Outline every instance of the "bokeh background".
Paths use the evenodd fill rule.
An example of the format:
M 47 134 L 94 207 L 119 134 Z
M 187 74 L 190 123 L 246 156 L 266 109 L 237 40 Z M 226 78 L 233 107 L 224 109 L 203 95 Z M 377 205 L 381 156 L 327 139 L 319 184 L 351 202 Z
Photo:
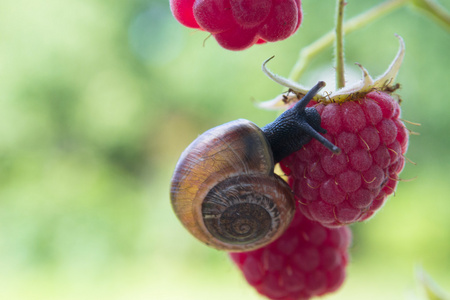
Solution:
M 335 0 L 303 0 L 304 22 L 296 35 L 283 42 L 253 47 L 243 52 L 227 52 L 205 33 L 185 28 L 173 20 L 166 0 L 103 1 L 87 0 L 1 0 L 0 5 L 0 299 L 137 299 L 262 299 L 245 281 L 225 254 L 200 244 L 185 231 L 172 213 L 169 201 L 169 182 L 179 154 L 198 134 L 212 127 L 237 118 L 247 118 L 262 126 L 274 119 L 277 113 L 257 109 L 253 101 L 271 99 L 283 90 L 263 75 L 260 64 L 271 55 L 276 56 L 269 66 L 276 73 L 287 76 L 301 48 L 333 28 Z M 408 162 L 401 177 L 412 181 L 400 182 L 396 193 L 376 216 L 368 222 L 351 226 L 354 234 L 348 278 L 341 290 L 325 299 L 418 299 L 414 270 L 421 265 L 445 290 L 450 291 L 450 168 L 449 105 L 450 33 L 423 15 L 406 6 L 346 37 L 347 73 L 360 75 L 353 62 L 361 62 L 374 76 L 383 73 L 399 49 L 395 33 L 403 37 L 407 47 L 406 56 L 398 78 L 404 119 L 422 124 L 408 127 L 422 135 L 412 136 L 407 157 L 417 165 Z M 330 48 L 315 59 L 300 81 L 307 86 L 333 77 L 332 52 Z M 346 16 L 351 17 L 382 1 L 349 1 Z M 450 0 L 441 0 L 442 5 L 450 10 Z

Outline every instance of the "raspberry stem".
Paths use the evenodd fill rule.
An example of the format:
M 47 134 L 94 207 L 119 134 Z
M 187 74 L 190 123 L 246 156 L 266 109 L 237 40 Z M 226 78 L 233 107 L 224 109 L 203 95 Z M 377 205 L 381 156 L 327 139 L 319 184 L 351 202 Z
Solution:
M 343 22 L 344 8 L 346 4 L 345 0 L 337 0 L 337 12 L 336 17 L 335 36 L 336 44 L 335 42 L 336 64 L 336 85 L 337 89 L 343 88 L 345 85 L 344 60 L 344 51 L 343 40 L 344 36 L 343 31 Z
M 399 8 L 411 1 L 412 0 L 389 0 L 349 20 L 342 25 L 343 34 L 348 34 Z M 305 47 L 300 51 L 298 59 L 289 76 L 290 80 L 297 82 L 306 69 L 307 66 L 315 56 L 333 44 L 336 38 L 335 31 L 331 31 L 326 34 L 311 44 Z
M 348 34 L 369 24 L 375 20 L 395 10 L 408 4 L 411 4 L 446 29 L 450 31 L 450 13 L 443 7 L 434 0 L 389 0 L 377 6 L 376 6 L 344 23 L 342 27 L 343 35 Z M 299 56 L 288 78 L 293 81 L 297 82 L 306 70 L 307 65 L 311 62 L 314 57 L 327 48 L 332 45 L 336 38 L 336 31 L 331 31 L 326 34 L 311 44 L 305 47 L 299 52 Z
M 412 0 L 412 4 L 416 7 L 423 11 L 426 14 L 432 18 L 443 27 L 447 30 L 450 31 L 450 13 L 446 11 L 443 7 L 433 0 Z

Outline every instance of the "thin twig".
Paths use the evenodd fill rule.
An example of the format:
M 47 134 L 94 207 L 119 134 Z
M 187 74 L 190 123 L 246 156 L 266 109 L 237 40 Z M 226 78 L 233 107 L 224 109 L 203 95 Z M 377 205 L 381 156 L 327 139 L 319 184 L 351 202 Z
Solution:
M 315 56 L 333 44 L 336 37 L 334 30 L 329 32 L 311 44 L 305 47 L 300 51 L 298 59 L 288 78 L 296 82 L 297 82 L 306 69 L 307 66 Z M 344 23 L 343 28 L 343 33 L 348 34 L 366 25 L 383 16 L 408 3 L 411 0 L 389 0 L 357 16 Z
M 336 41 L 335 45 L 336 65 L 336 88 L 339 89 L 345 87 L 344 57 L 344 53 L 343 36 L 344 38 L 343 29 L 343 22 L 344 8 L 346 4 L 345 0 L 337 0 L 336 24 L 335 29 L 335 37 Z

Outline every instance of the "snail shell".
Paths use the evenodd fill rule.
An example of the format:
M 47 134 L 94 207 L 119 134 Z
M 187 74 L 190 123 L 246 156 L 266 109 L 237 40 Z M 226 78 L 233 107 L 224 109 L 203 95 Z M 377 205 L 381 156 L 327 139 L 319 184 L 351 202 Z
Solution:
M 279 237 L 291 222 L 295 209 L 294 195 L 287 183 L 274 173 L 274 162 L 271 148 L 262 130 L 252 122 L 241 119 L 224 124 L 209 130 L 197 138 L 182 154 L 175 170 L 171 185 L 171 202 L 174 212 L 188 231 L 201 241 L 214 248 L 229 251 L 248 251 L 264 246 Z

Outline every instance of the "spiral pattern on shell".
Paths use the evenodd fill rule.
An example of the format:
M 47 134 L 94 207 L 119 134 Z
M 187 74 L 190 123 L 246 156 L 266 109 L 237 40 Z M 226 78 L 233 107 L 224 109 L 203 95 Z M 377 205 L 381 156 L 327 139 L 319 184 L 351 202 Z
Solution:
M 209 192 L 202 205 L 202 215 L 207 229 L 218 239 L 226 243 L 245 244 L 257 242 L 262 239 L 267 235 L 271 235 L 280 227 L 280 213 L 274 201 L 257 190 L 255 191 L 255 180 L 262 184 L 265 178 L 259 178 L 255 176 L 249 177 L 236 176 L 219 183 Z

